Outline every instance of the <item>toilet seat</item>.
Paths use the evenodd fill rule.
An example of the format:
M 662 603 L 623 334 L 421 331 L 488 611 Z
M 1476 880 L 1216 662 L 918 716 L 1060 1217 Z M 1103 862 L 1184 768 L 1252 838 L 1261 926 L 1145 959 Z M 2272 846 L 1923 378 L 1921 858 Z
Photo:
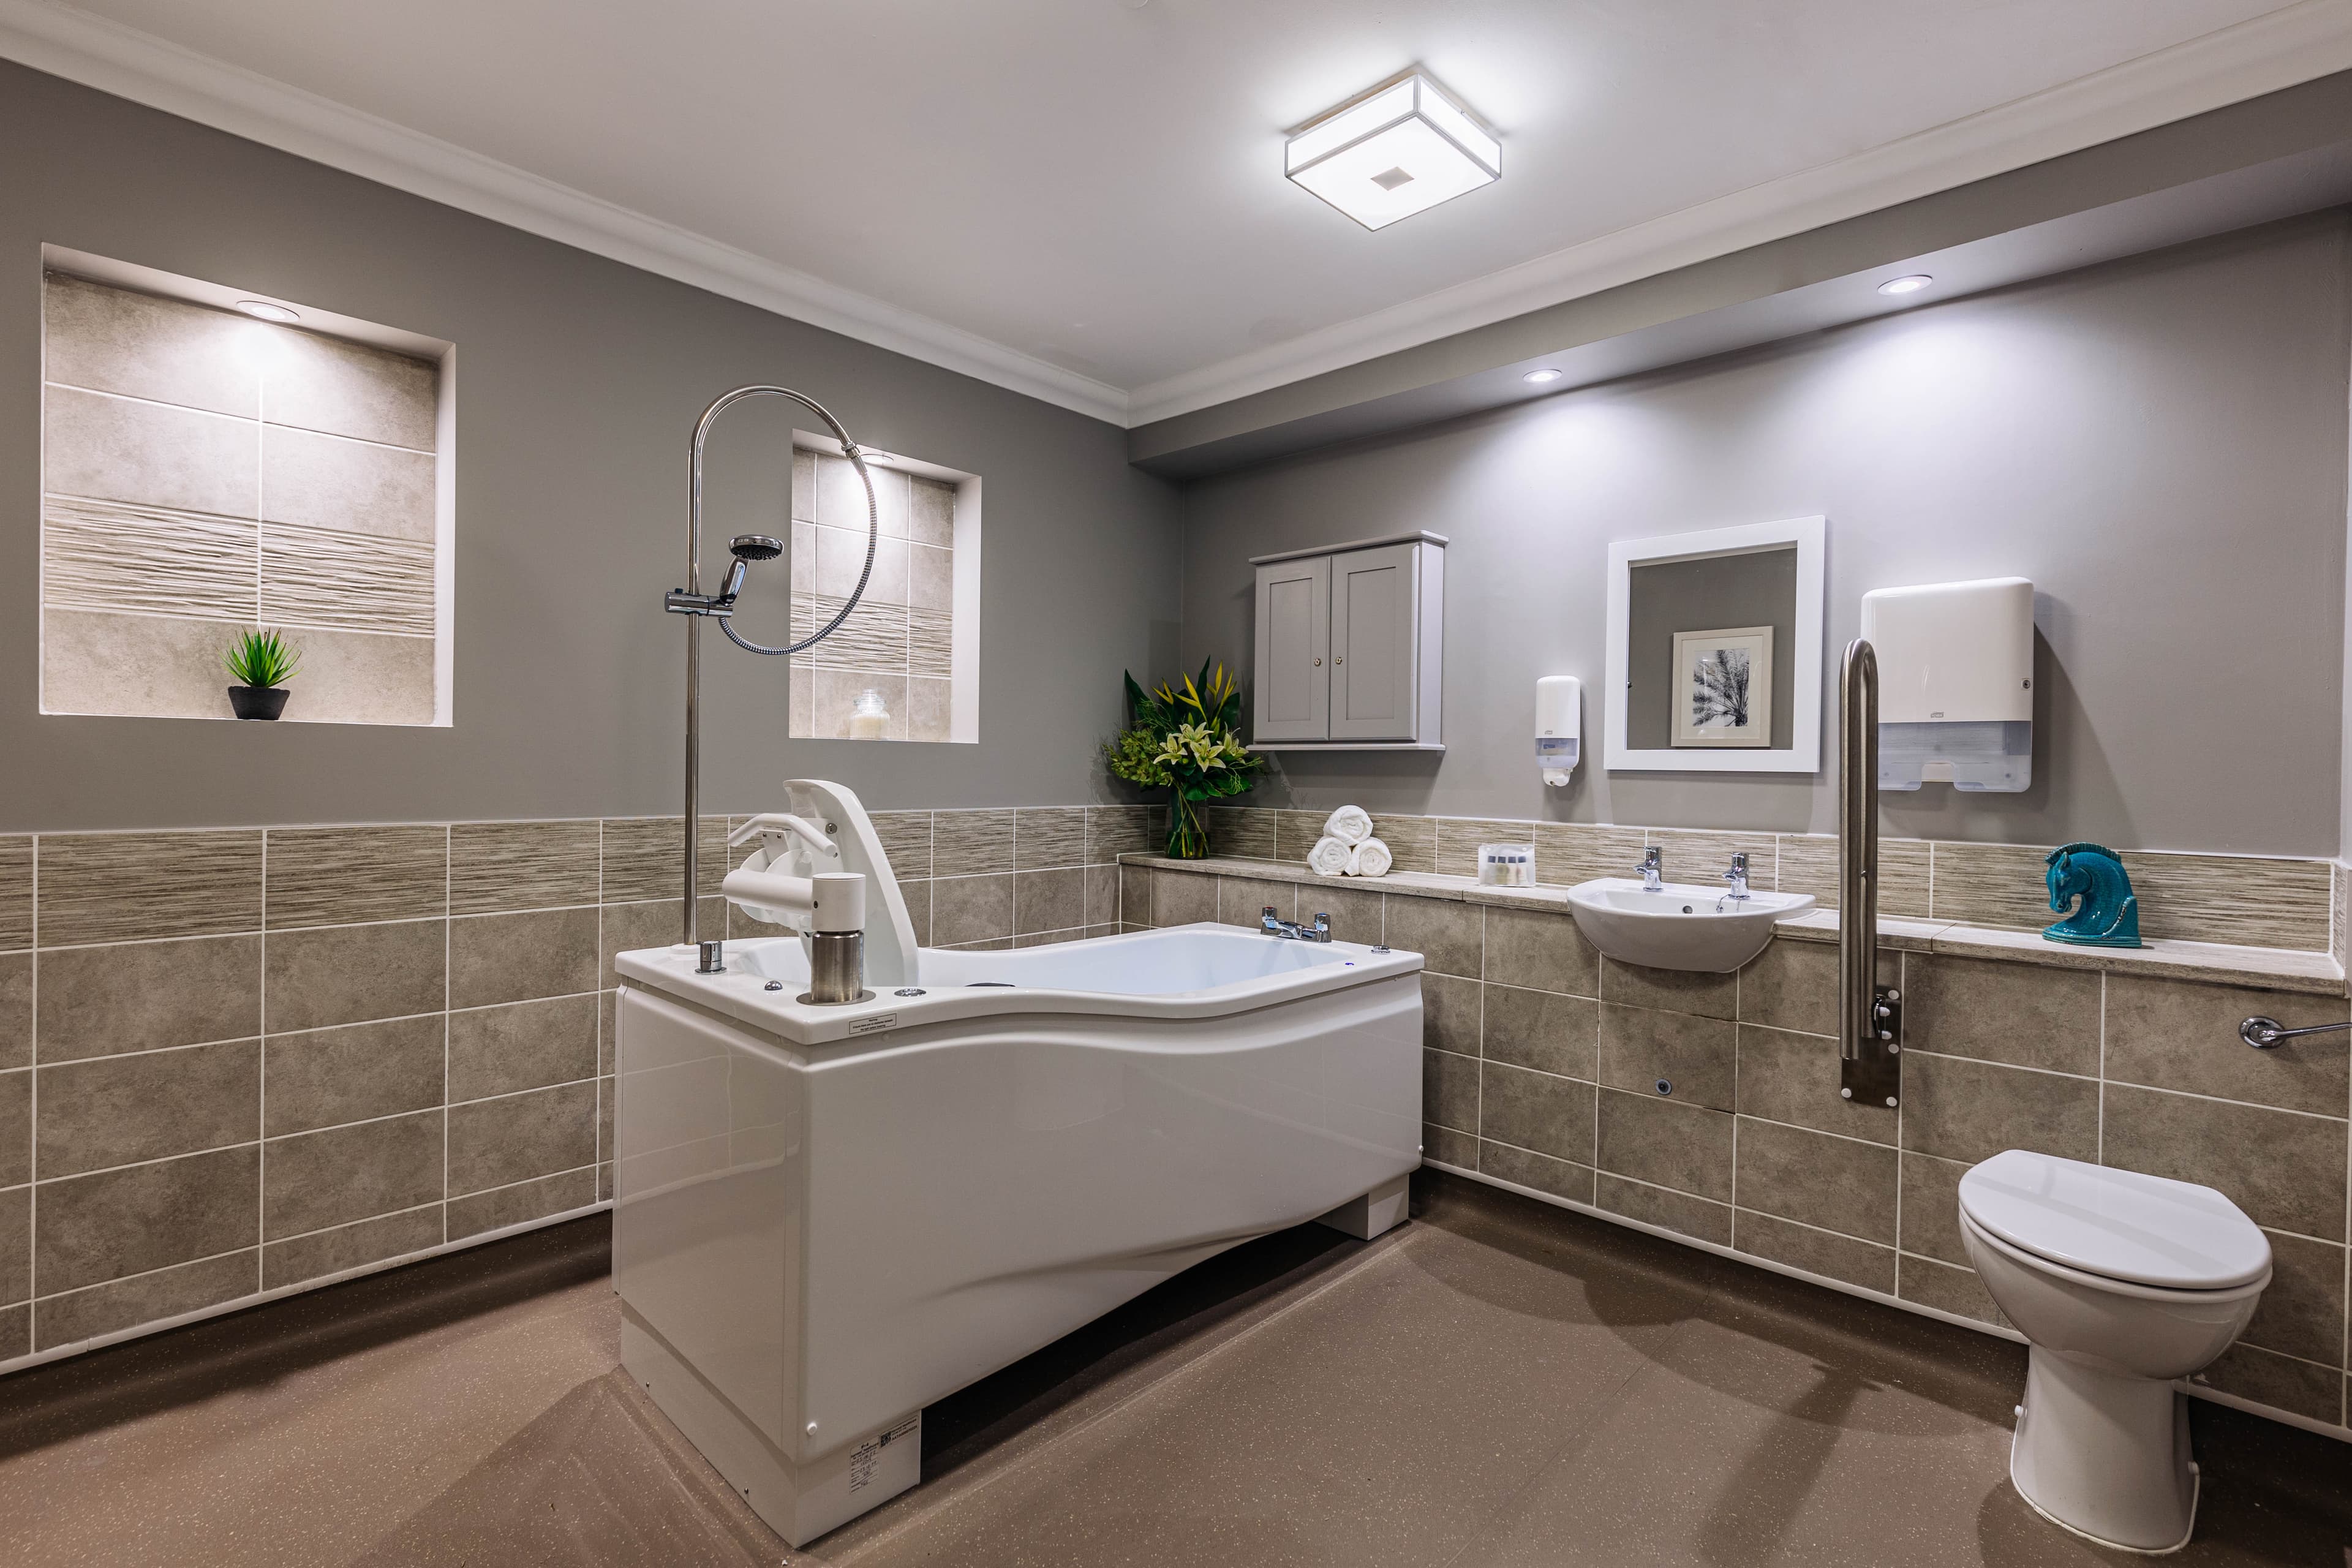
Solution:
M 1961 1215 L 1988 1240 L 2024 1258 L 2104 1282 L 2156 1292 L 2232 1292 L 2268 1282 L 2272 1263 L 2270 1245 L 2259 1227 L 2222 1194 L 2202 1185 L 2013 1149 L 1970 1168 L 1958 1185 Z

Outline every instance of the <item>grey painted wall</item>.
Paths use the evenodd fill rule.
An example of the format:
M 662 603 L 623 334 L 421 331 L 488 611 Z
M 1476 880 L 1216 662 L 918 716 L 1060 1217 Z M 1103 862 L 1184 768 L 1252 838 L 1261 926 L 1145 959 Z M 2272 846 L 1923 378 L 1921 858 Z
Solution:
M 2347 218 L 2330 212 L 1364 445 L 1195 484 L 1186 497 L 1184 656 L 1249 658 L 1249 555 L 1421 527 L 1450 535 L 1444 754 L 1282 755 L 1283 775 L 1252 800 L 1651 825 L 1828 830 L 1834 821 L 1834 776 L 1608 774 L 1598 766 L 1607 542 L 1818 512 L 1829 517 L 1827 626 L 1832 650 L 1857 633 L 1860 595 L 1874 587 L 2018 573 L 2037 583 L 2036 784 L 2020 796 L 1962 795 L 1938 784 L 1886 804 L 1890 832 L 2029 844 L 2087 837 L 2124 847 L 2329 855 L 2338 848 L 2346 580 Z M 1587 760 L 1567 790 L 1544 790 L 1530 756 L 1534 681 L 1548 673 L 1585 679 Z
M 1108 796 L 1093 749 L 1118 720 L 1118 669 L 1155 668 L 1175 652 L 1179 496 L 1126 464 L 1123 433 L 1110 426 L 7 64 L 0 67 L 0 831 L 235 824 L 653 814 L 677 810 L 684 652 L 681 622 L 660 612 L 660 591 L 682 582 L 687 437 L 707 400 L 738 383 L 782 380 L 825 400 L 864 442 L 983 475 L 985 494 L 981 743 L 950 747 L 785 740 L 785 661 L 753 658 L 710 634 L 705 647 L 706 801 L 719 810 L 766 805 L 777 779 L 808 773 L 846 781 L 875 806 L 1066 803 Z M 455 728 L 429 730 L 37 716 L 39 247 L 44 241 L 233 285 L 447 339 L 458 344 Z M 790 412 L 769 399 L 732 413 L 711 451 L 710 554 L 737 531 L 783 531 Z M 782 630 L 782 574 L 772 569 L 752 589 L 773 611 L 746 617 L 751 636 Z

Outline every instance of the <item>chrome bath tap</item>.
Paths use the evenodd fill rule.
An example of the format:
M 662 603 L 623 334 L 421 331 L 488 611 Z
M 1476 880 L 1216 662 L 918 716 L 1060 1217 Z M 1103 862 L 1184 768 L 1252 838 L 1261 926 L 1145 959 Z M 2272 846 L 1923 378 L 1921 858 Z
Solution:
M 1264 906 L 1262 911 L 1262 928 L 1266 934 L 1281 939 L 1328 943 L 1331 940 L 1327 912 L 1316 912 L 1312 926 L 1278 919 L 1274 906 Z
M 1645 850 L 1637 870 L 1642 878 L 1643 891 L 1655 892 L 1663 889 L 1661 847 L 1650 846 Z

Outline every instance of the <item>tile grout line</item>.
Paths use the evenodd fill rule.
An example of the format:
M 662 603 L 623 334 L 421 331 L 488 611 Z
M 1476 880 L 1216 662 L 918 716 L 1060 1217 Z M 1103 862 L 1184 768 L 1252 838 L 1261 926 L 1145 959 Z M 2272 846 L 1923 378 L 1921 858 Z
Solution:
M 261 1032 L 257 1049 L 257 1074 L 258 1095 L 256 1131 L 256 1285 L 258 1289 L 263 1273 L 258 1248 L 267 1233 L 268 1152 L 265 1142 L 268 1129 L 268 950 L 269 883 L 268 853 L 271 832 L 265 827 L 260 837 L 260 933 L 258 937 L 257 1020 Z

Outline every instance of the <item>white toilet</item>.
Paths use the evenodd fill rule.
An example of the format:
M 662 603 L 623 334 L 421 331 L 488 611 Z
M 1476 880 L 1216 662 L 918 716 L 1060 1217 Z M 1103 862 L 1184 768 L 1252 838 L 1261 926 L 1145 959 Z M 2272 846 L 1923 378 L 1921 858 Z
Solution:
M 2199 1481 L 2190 1449 L 2184 1399 L 2172 1384 L 2207 1366 L 2225 1351 L 2249 1321 L 2272 1274 L 2272 1252 L 2263 1233 L 2223 1194 L 2205 1186 L 2011 1149 L 1971 1168 L 1959 1181 L 1958 1205 L 1965 1246 L 1993 1300 L 2031 1345 L 2028 1380 L 2011 1450 L 2011 1477 L 2020 1494 L 2047 1519 L 2100 1543 L 2156 1554 L 2184 1546 L 2193 1529 Z

